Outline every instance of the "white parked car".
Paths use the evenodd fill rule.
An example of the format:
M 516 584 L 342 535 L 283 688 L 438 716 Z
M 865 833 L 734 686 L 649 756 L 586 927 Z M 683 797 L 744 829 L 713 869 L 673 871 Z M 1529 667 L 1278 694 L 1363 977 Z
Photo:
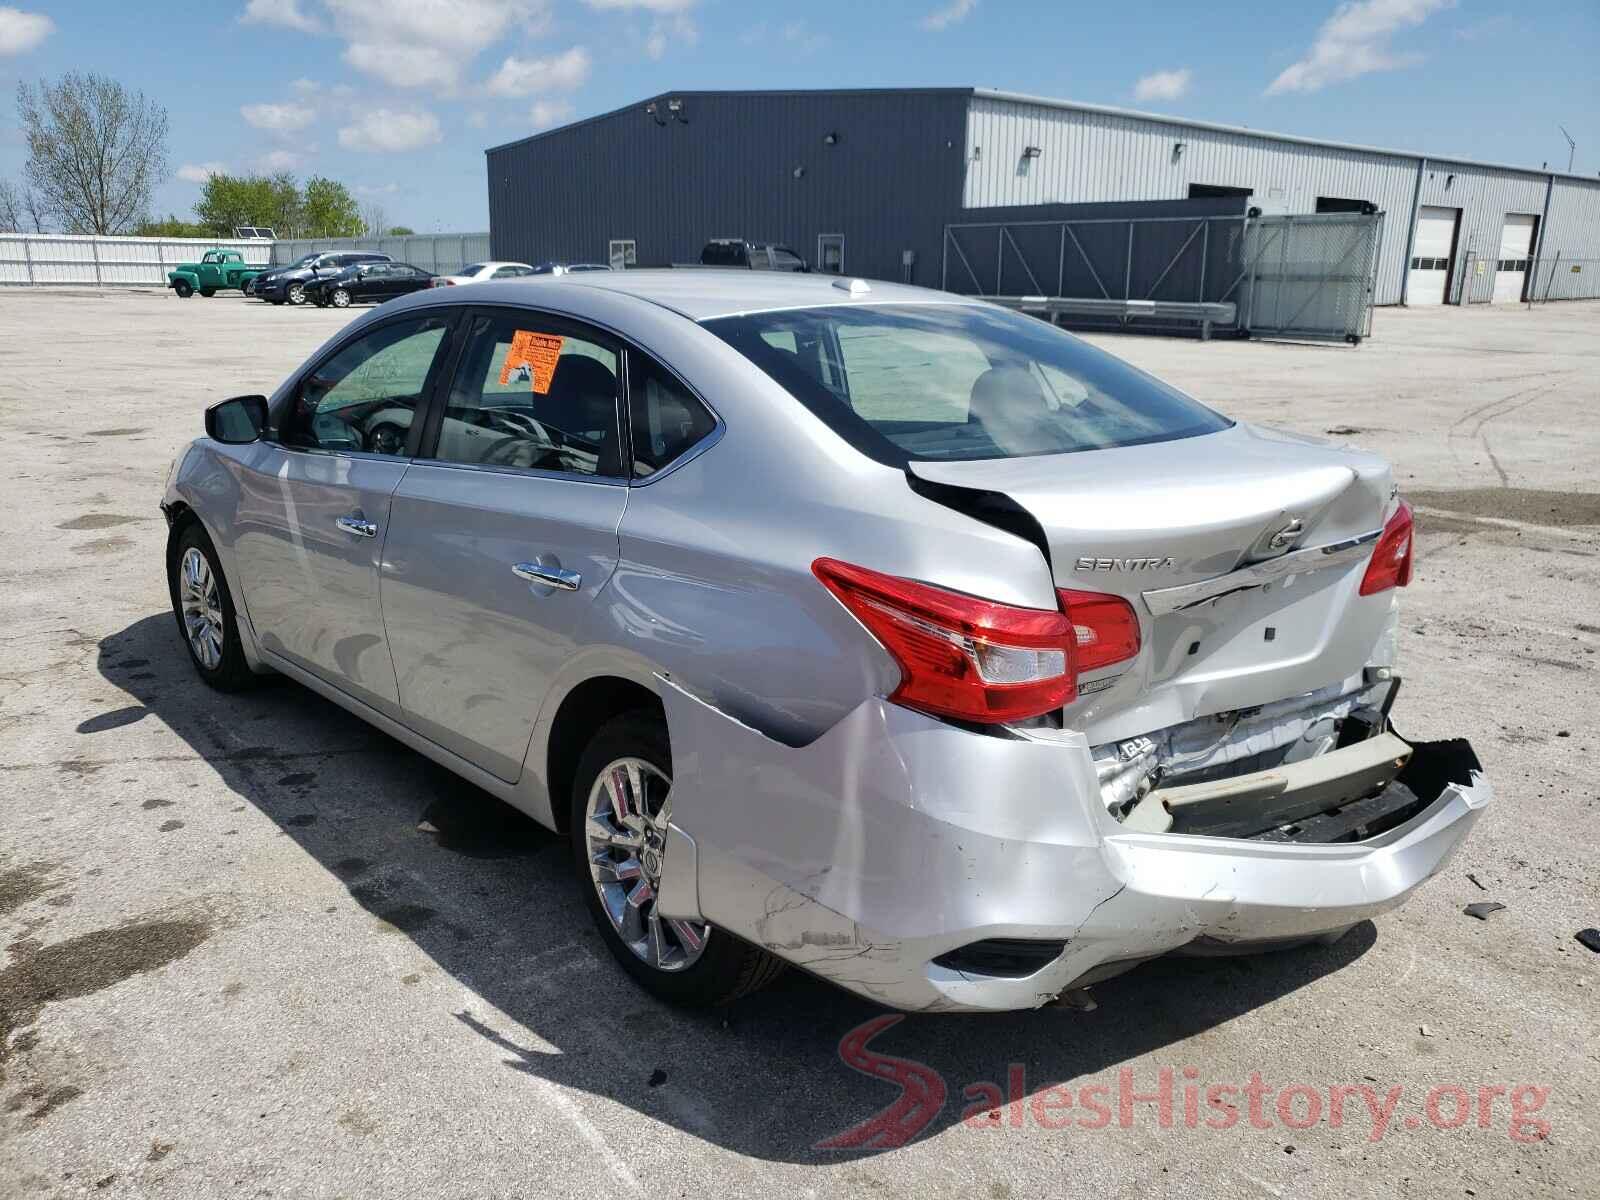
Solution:
M 529 276 L 536 273 L 535 268 L 528 264 L 517 262 L 490 261 L 466 265 L 455 273 L 436 276 L 431 286 L 442 287 Z

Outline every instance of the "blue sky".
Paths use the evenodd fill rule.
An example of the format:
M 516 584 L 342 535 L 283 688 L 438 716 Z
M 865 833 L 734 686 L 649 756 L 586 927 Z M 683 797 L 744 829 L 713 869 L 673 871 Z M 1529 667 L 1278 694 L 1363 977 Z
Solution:
M 1037 0 L 788 0 L 269 0 L 0 0 L 0 177 L 18 177 L 24 156 L 10 99 L 17 82 L 77 69 L 99 70 L 147 92 L 170 110 L 173 178 L 157 191 L 157 209 L 187 216 L 206 170 L 286 169 L 340 178 L 394 221 L 425 230 L 477 230 L 487 226 L 483 148 L 670 89 L 977 85 L 1129 107 L 1317 137 L 1527 165 L 1566 166 L 1562 122 L 1578 142 L 1577 171 L 1600 171 L 1600 5 L 1594 0 L 1363 0 L 1290 3 Z

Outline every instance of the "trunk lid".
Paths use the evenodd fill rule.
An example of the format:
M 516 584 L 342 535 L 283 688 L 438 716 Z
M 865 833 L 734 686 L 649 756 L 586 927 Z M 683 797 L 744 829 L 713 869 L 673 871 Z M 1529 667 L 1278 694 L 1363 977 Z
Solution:
M 1382 459 L 1291 434 L 1242 424 L 1203 437 L 1064 455 L 951 462 L 916 461 L 908 469 L 933 483 L 1005 494 L 1035 519 L 1045 535 L 1056 587 L 1115 594 L 1128 599 L 1141 619 L 1142 645 L 1137 658 L 1085 676 L 1067 719 L 1097 742 L 1129 737 L 1194 718 L 1281 700 L 1360 674 L 1389 633 L 1394 592 L 1357 595 L 1372 544 L 1358 541 L 1380 531 L 1395 496 L 1391 470 Z M 1319 548 L 1358 542 L 1338 555 L 1323 555 Z

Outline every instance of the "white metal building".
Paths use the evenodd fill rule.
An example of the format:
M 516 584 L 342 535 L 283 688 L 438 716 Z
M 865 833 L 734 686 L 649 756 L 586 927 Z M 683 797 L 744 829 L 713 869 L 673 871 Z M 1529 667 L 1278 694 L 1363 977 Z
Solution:
M 1514 302 L 1523 298 L 1530 259 L 1542 259 L 1546 281 L 1552 265 L 1561 272 L 1557 295 L 1600 297 L 1600 179 L 1329 142 L 1103 107 L 980 89 L 973 93 L 967 114 L 964 204 L 969 208 L 1060 203 L 1175 199 L 1198 195 L 1243 194 L 1265 213 L 1337 212 L 1366 201 L 1386 213 L 1376 286 L 1376 303 Z

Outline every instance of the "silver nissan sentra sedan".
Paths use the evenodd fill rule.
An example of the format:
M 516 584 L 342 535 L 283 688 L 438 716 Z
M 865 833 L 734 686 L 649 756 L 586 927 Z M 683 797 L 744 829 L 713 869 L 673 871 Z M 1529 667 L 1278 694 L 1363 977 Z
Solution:
M 1253 951 L 1330 938 L 1395 906 L 1446 862 L 1490 800 L 1490 788 L 1465 741 L 1407 742 L 1393 730 L 1397 601 L 1412 572 L 1412 515 L 1380 458 L 1233 421 L 1045 322 L 964 297 L 827 275 L 630 270 L 436 290 L 386 304 L 343 328 L 272 394 L 222 400 L 173 467 L 164 496 L 172 608 L 199 677 L 227 691 L 274 671 L 300 682 L 569 838 L 579 883 L 607 945 L 636 982 L 672 1002 L 726 1003 L 792 963 L 883 1004 L 910 1010 L 1001 1010 L 1037 1006 L 1165 952 Z

